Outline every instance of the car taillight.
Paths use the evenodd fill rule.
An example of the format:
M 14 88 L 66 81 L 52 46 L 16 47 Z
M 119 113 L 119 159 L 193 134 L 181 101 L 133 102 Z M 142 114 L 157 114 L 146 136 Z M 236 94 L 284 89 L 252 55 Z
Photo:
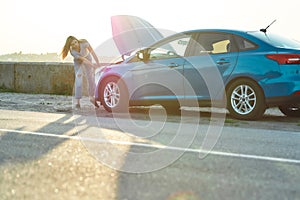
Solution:
M 300 91 L 297 91 L 293 94 L 296 95 L 300 95 Z
M 278 62 L 278 64 L 300 64 L 300 54 L 269 54 L 265 56 L 268 58 L 274 60 Z

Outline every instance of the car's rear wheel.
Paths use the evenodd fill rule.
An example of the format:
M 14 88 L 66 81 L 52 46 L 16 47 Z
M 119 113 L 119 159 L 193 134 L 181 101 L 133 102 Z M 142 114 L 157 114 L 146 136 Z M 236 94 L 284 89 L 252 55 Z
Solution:
M 128 92 L 126 87 L 123 81 L 116 77 L 110 77 L 106 79 L 105 79 L 103 83 L 101 83 L 100 94 L 100 100 L 105 109 L 109 112 L 126 112 L 128 111 L 129 103 Z
M 280 111 L 287 116 L 292 117 L 300 117 L 300 106 L 298 105 L 287 105 L 283 106 L 279 106 Z
M 230 85 L 227 90 L 227 107 L 231 115 L 235 118 L 245 120 L 253 120 L 261 118 L 264 113 L 266 109 L 264 94 L 259 86 L 254 81 L 247 79 L 239 79 Z

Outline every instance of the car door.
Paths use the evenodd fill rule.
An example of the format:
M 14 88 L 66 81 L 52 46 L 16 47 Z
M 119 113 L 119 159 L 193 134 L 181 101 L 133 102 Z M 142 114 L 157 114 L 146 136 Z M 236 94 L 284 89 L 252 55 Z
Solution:
M 184 86 L 185 90 L 185 97 L 187 100 L 192 98 L 196 98 L 199 100 L 205 100 L 209 101 L 213 99 L 219 99 L 223 98 L 224 87 L 224 83 L 232 72 L 236 64 L 238 56 L 238 52 L 236 49 L 234 40 L 232 35 L 227 33 L 207 32 L 198 33 L 195 39 L 194 45 L 190 46 L 186 53 L 186 59 L 187 61 L 184 66 L 184 75 L 187 81 L 186 81 Z
M 191 35 L 185 35 L 181 34 L 164 40 L 150 47 L 146 50 L 147 52 L 148 59 L 142 62 L 138 62 L 135 67 L 130 70 L 132 75 L 131 79 L 135 88 L 133 92 L 132 99 L 141 100 L 158 101 L 158 102 L 184 98 L 183 70 L 183 67 L 185 62 L 184 55 L 190 40 Z

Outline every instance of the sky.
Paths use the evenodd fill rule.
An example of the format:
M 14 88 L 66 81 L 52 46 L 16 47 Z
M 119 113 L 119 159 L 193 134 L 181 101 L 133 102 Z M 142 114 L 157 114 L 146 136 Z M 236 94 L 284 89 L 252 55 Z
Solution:
M 0 0 L 0 55 L 18 52 L 27 53 L 60 53 L 66 39 L 70 35 L 87 39 L 94 48 L 106 41 L 112 38 L 110 17 L 116 15 L 130 15 L 139 17 L 149 22 L 156 28 L 178 32 L 191 29 L 214 28 L 225 28 L 243 30 L 257 30 L 264 28 L 276 19 L 276 21 L 269 29 L 270 32 L 285 36 L 300 41 L 300 27 L 298 24 L 300 17 L 299 9 L 300 5 L 300 0 L 287 0 L 283 1 L 267 0 L 248 0 L 244 1 L 240 0 L 211 0 L 207 1 L 199 0 L 174 0 L 170 1 L 154 0 L 149 1 L 129 0 L 86 0 L 82 1 L 72 0 Z

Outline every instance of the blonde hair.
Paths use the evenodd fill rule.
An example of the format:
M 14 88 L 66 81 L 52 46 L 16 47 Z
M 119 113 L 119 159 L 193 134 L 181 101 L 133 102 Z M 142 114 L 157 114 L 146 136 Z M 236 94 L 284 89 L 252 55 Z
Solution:
M 72 36 L 69 36 L 66 41 L 61 53 L 61 54 L 63 61 L 68 54 L 70 50 L 71 43 L 73 40 L 77 40 L 79 43 L 79 41 L 76 37 Z

